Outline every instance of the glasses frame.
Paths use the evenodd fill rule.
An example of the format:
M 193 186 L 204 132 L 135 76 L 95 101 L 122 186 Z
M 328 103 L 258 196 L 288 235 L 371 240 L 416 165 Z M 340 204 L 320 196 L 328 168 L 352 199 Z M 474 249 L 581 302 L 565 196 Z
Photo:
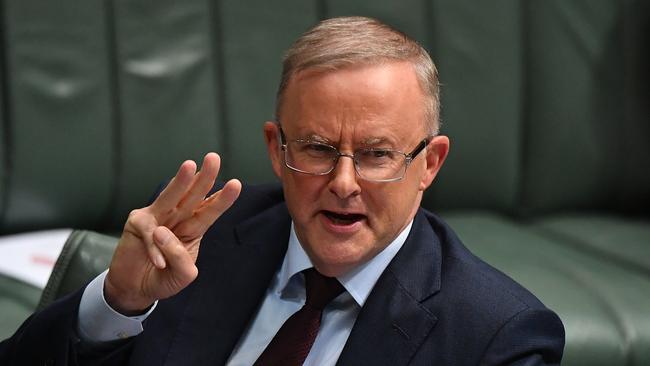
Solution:
M 288 141 L 283 131 L 282 127 L 278 125 L 279 132 L 281 143 L 281 148 L 284 152 L 284 165 L 291 170 L 308 175 L 321 176 L 330 174 L 336 167 L 340 158 L 343 157 L 347 157 L 352 159 L 355 171 L 357 176 L 362 179 L 373 182 L 393 182 L 403 179 L 409 166 L 419 153 L 426 148 L 433 138 L 433 136 L 428 136 L 421 140 L 415 148 L 408 154 L 398 150 L 386 149 L 376 149 L 383 151 L 389 151 L 401 154 L 405 156 L 404 164 L 405 166 L 400 177 L 385 179 L 370 179 L 363 176 L 359 171 L 358 161 L 355 158 L 356 151 L 352 154 L 341 153 L 337 148 L 331 145 L 316 141 L 305 139 L 297 139 Z M 308 172 L 289 165 L 287 157 L 288 152 L 287 143 L 290 142 L 298 142 L 302 143 L 313 142 L 332 148 L 337 154 L 333 161 L 332 167 L 325 172 L 319 173 Z M 374 149 L 366 149 L 371 151 Z

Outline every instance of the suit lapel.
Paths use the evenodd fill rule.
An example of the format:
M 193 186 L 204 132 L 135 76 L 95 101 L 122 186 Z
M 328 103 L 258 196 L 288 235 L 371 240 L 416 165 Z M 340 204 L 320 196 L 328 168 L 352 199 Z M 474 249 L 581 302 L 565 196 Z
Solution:
M 228 232 L 223 232 L 218 229 L 231 225 L 220 225 L 201 245 L 201 255 L 198 262 L 201 270 L 188 303 L 184 310 L 181 322 L 176 332 L 165 365 L 211 365 L 224 364 L 254 315 L 265 294 L 274 274 L 281 264 L 285 254 L 289 237 L 290 219 L 285 204 L 279 204 L 243 222 Z
M 378 280 L 360 313 L 339 359 L 338 365 L 358 365 L 360 360 L 369 365 L 379 364 L 406 365 L 415 353 L 437 322 L 437 317 L 421 303 L 435 294 L 440 288 L 441 258 L 441 247 L 438 239 L 423 213 L 419 211 L 414 220 L 411 232 L 404 245 Z

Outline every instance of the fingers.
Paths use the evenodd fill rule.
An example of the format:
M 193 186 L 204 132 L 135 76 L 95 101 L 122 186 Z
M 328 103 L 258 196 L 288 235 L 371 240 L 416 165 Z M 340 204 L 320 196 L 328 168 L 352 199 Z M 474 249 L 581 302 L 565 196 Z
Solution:
M 178 204 L 186 193 L 193 181 L 196 171 L 196 163 L 190 160 L 188 160 L 181 164 L 175 176 L 160 194 L 151 206 L 155 213 L 165 213 L 174 209 Z
M 178 205 L 178 209 L 190 214 L 194 211 L 195 207 L 204 200 L 207 194 L 213 186 L 220 168 L 220 157 L 215 153 L 208 153 L 205 157 L 200 172 L 194 177 L 194 182 L 189 190 Z
M 163 226 L 158 226 L 153 233 L 153 239 L 157 247 L 163 254 L 167 263 L 167 267 L 170 271 L 174 280 L 173 285 L 177 287 L 175 290 L 179 291 L 186 286 L 196 278 L 198 271 L 195 265 L 194 259 L 175 235 L 167 228 Z
M 232 206 L 232 205 L 238 197 L 241 191 L 242 186 L 240 181 L 236 179 L 232 179 L 226 183 L 222 189 L 216 192 L 207 199 L 208 203 L 206 207 L 206 215 L 211 213 L 216 215 L 215 219 Z
M 196 164 L 192 161 L 187 161 L 182 164 L 176 175 L 151 206 L 152 213 L 158 217 L 161 223 L 173 228 L 177 223 L 186 219 L 192 215 L 194 211 L 203 201 L 206 195 L 213 186 L 220 168 L 220 157 L 214 152 L 206 154 L 200 171 L 196 174 Z
M 196 174 L 196 167 L 193 161 L 187 161 L 182 164 L 176 175 L 150 207 L 151 212 L 156 219 L 158 225 L 167 226 L 182 242 L 189 242 L 202 236 L 218 217 L 230 207 L 237 198 L 241 190 L 241 183 L 236 180 L 231 180 L 218 192 L 207 198 L 207 194 L 213 186 L 220 168 L 220 157 L 215 153 L 208 153 L 205 157 L 200 171 Z M 163 257 L 154 245 L 147 245 L 150 258 L 157 268 L 161 269 L 167 266 Z
M 213 223 L 217 219 L 228 209 L 229 209 L 238 197 L 241 191 L 241 182 L 234 178 L 226 183 L 222 189 L 216 192 L 206 199 L 205 203 L 199 210 L 195 211 L 193 216 L 189 219 L 179 224 L 174 230 L 181 239 L 188 239 L 202 236 Z

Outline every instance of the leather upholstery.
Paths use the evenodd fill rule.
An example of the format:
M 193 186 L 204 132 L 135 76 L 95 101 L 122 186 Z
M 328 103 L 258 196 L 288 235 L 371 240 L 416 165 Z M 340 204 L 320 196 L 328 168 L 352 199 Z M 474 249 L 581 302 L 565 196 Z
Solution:
M 443 213 L 443 216 L 474 253 L 521 283 L 539 297 L 549 307 L 557 311 L 565 326 L 567 341 L 562 365 L 645 365 L 650 359 L 650 320 L 647 313 L 650 308 L 650 281 L 647 274 L 613 261 L 606 256 L 585 255 L 586 248 L 576 247 L 536 227 L 524 225 L 509 218 L 488 212 Z
M 44 289 L 37 308 L 42 309 L 57 299 L 74 292 L 86 284 L 93 278 L 105 270 L 108 266 L 117 242 L 115 237 L 84 230 L 75 230 L 71 234 L 64 246 L 51 275 Z

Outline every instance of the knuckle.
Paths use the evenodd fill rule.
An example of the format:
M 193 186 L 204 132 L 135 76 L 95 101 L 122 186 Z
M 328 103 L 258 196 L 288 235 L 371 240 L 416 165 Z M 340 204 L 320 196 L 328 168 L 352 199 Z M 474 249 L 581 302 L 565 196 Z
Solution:
M 144 209 L 135 209 L 131 211 L 130 211 L 126 220 L 134 223 L 143 221 L 142 220 L 144 215 Z
M 134 209 L 129 212 L 127 220 L 132 220 L 136 218 L 139 214 L 140 209 Z
M 127 218 L 127 222 L 131 222 L 132 224 L 139 225 L 149 225 L 157 220 L 153 212 L 147 207 L 141 208 L 132 210 L 129 214 Z

